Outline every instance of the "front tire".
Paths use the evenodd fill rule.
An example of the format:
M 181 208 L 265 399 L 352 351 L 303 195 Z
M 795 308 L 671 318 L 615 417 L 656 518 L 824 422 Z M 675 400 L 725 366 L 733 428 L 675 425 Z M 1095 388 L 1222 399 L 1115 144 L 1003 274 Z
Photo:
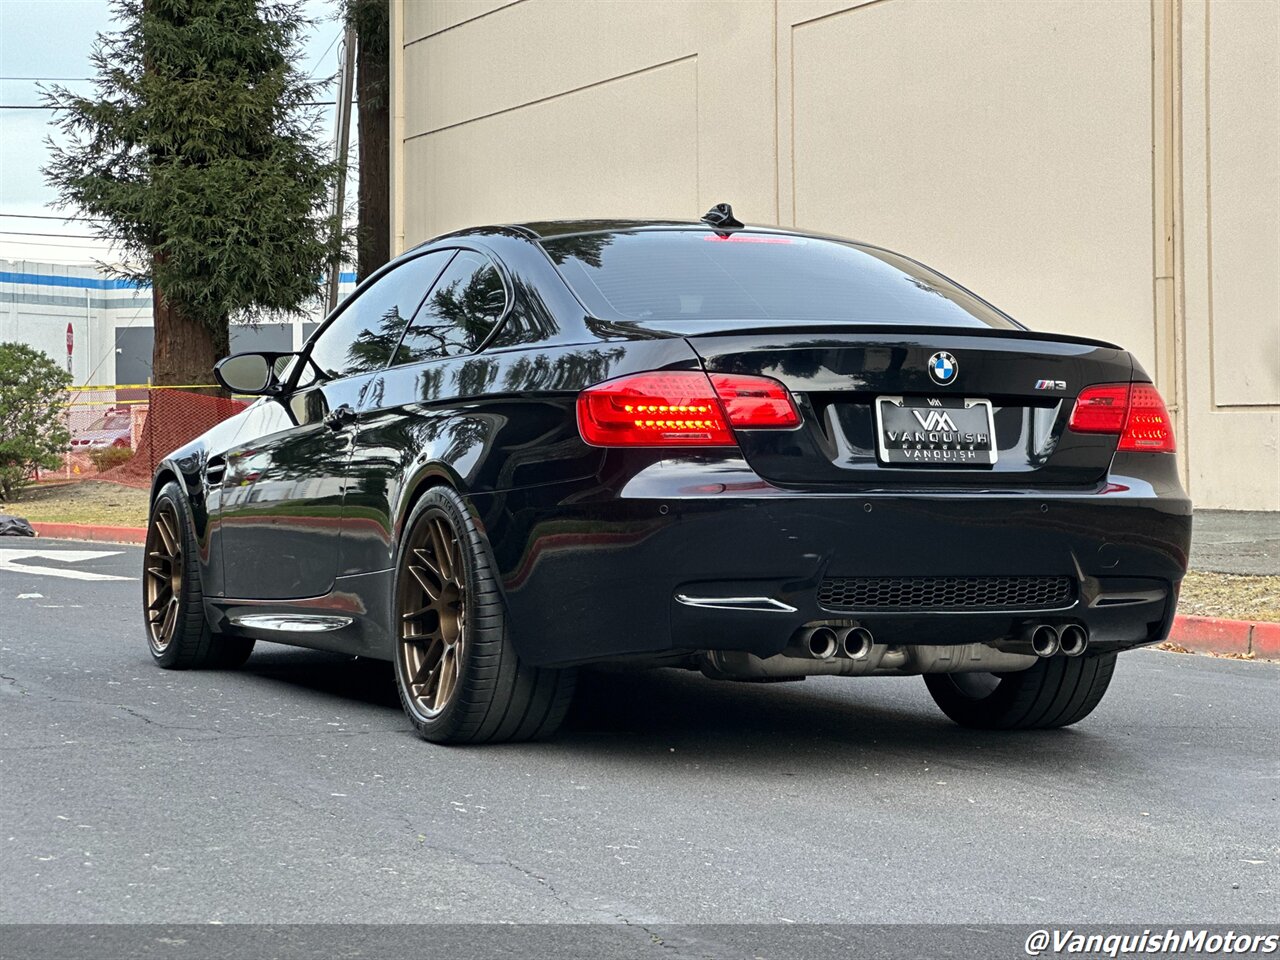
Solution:
M 165 669 L 232 668 L 240 666 L 252 652 L 254 640 L 222 635 L 212 630 L 204 613 L 202 589 L 197 561 L 197 546 L 189 508 L 177 483 L 171 481 L 162 487 L 153 504 L 145 543 L 143 585 L 143 602 L 149 650 L 155 663 Z
M 1109 686 L 1115 667 L 1116 654 L 1112 653 L 1095 656 L 1069 657 L 1056 656 L 1040 660 L 1028 670 L 1005 674 L 926 674 L 924 680 L 935 701 L 946 715 L 962 726 L 983 729 L 1019 730 L 1065 727 L 1082 720 L 1098 705 Z
M 400 702 L 418 735 L 435 743 L 460 743 L 521 741 L 548 737 L 558 729 L 572 701 L 576 671 L 530 667 L 520 662 L 507 632 L 507 616 L 488 545 L 459 495 L 448 487 L 433 487 L 417 502 L 405 525 L 397 562 L 392 625 L 396 631 L 395 672 Z

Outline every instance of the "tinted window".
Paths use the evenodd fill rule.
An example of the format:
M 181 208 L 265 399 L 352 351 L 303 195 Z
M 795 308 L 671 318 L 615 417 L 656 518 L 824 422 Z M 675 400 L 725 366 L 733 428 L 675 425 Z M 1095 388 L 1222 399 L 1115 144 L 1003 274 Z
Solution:
M 405 327 L 451 255 L 453 251 L 438 251 L 412 259 L 390 271 L 355 296 L 335 319 L 321 331 L 311 348 L 311 359 L 329 380 L 385 368 L 392 357 Z
M 406 334 L 395 362 L 399 364 L 474 352 L 481 346 L 501 317 L 506 304 L 506 295 L 501 276 L 492 262 L 482 254 L 467 250 L 459 250 L 431 291 Z
M 575 292 L 593 313 L 605 319 L 640 320 L 791 320 L 799 322 L 892 323 L 1008 327 L 1016 326 L 1007 318 L 930 270 L 886 252 L 837 241 L 742 231 L 725 238 L 702 230 L 593 233 L 554 239 L 542 244 Z

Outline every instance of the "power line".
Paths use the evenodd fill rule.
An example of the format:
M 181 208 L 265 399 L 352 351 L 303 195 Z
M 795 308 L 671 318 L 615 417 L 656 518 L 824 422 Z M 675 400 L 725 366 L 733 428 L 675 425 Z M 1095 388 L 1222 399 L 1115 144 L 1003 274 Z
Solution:
M 0 240 L 0 245 L 14 245 L 55 248 L 65 250 L 94 250 L 101 251 L 104 243 L 108 246 L 115 245 L 105 241 L 99 244 L 94 244 L 78 242 L 65 244 L 51 243 L 46 241 L 12 240 Z
M 62 244 L 49 242 L 50 237 L 39 241 L 20 239 L 11 239 L 0 237 L 0 244 L 16 244 L 54 247 L 59 246 L 70 248 L 90 248 L 104 244 L 114 246 L 119 244 L 111 238 L 86 238 L 95 242 L 89 242 L 76 238 L 66 238 L 67 242 Z
M 45 110 L 50 111 L 60 109 L 57 105 L 31 104 L 0 104 L 0 110 Z M 298 105 L 306 107 L 315 107 L 336 106 L 336 101 L 318 101 L 316 102 L 306 102 Z M 353 99 L 351 103 L 356 105 L 357 101 Z
M 46 220 L 65 221 L 108 222 L 100 218 L 93 218 L 81 216 L 72 216 L 62 217 L 54 215 L 42 214 L 0 213 L 0 218 L 13 218 Z
M 314 79 L 317 72 L 321 69 L 324 59 L 328 55 L 344 32 L 340 27 L 324 51 L 317 59 L 314 67 L 308 76 L 309 81 Z
M 73 239 L 100 239 L 93 235 L 73 234 L 65 234 L 49 232 L 38 232 L 14 230 L 0 230 L 0 235 L 34 236 Z

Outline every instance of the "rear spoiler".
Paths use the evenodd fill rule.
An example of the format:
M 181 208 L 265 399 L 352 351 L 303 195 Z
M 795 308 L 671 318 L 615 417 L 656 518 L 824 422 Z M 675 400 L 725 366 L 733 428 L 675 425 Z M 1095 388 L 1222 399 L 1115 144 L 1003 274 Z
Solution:
M 955 336 L 1067 343 L 1121 350 L 1120 346 L 1110 342 L 1068 334 L 1034 331 L 1022 328 L 960 327 L 887 323 L 877 324 L 846 323 L 790 323 L 773 320 L 684 320 L 674 318 L 619 321 L 612 321 L 609 325 L 616 328 L 640 331 L 651 336 L 701 337 L 782 333 L 793 334 L 899 334 L 911 336 Z

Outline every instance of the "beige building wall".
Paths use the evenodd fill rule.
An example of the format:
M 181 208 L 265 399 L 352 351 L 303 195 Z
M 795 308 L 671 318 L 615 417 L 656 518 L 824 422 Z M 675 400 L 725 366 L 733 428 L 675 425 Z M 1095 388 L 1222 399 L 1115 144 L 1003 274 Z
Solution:
M 1156 380 L 1176 418 L 1186 482 L 1198 506 L 1280 510 L 1280 0 L 579 0 L 393 0 L 393 245 L 399 250 L 448 230 L 480 223 L 575 217 L 697 217 L 715 202 L 730 201 L 741 219 L 838 233 L 898 249 L 942 270 L 1037 329 L 1066 331 L 1120 342 L 1133 351 Z

